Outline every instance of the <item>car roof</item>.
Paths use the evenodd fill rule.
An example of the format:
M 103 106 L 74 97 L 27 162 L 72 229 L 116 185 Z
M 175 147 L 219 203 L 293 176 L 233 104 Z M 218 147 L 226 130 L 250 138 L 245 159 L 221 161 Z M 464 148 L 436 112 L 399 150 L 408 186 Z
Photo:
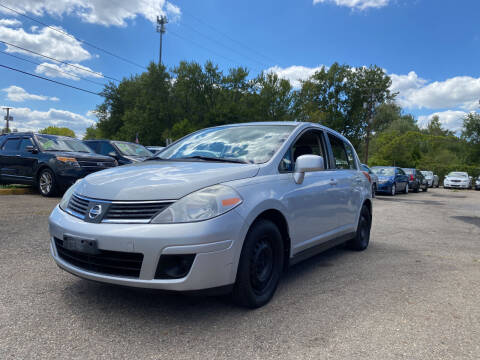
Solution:
M 346 137 L 334 130 L 318 123 L 309 122 L 293 121 L 269 121 L 265 122 L 254 122 L 242 123 L 228 124 L 210 127 L 210 129 L 215 128 L 222 128 L 233 127 L 262 125 L 265 126 L 292 126 L 296 128 L 301 129 L 311 127 L 315 127 L 329 132 L 337 136 L 343 140 L 351 144 L 349 140 Z

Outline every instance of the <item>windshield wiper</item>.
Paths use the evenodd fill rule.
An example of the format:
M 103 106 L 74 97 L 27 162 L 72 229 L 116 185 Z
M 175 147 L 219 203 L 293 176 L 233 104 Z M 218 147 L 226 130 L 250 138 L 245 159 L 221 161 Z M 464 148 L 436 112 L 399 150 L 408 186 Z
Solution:
M 174 160 L 181 160 L 196 159 L 208 161 L 213 161 L 222 162 L 235 163 L 248 164 L 248 162 L 244 161 L 245 160 L 226 158 L 219 158 L 203 156 L 197 155 L 198 156 L 193 156 L 181 158 L 171 159 Z

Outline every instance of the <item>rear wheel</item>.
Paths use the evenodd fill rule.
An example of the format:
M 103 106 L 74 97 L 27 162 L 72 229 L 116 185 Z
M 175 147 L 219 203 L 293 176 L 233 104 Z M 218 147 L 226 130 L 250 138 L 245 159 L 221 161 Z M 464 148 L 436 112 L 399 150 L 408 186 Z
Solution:
M 421 185 L 417 183 L 417 185 L 414 189 L 414 191 L 413 189 L 414 193 L 418 193 L 420 189 Z
M 233 292 L 233 301 L 240 305 L 251 308 L 256 308 L 264 305 L 270 301 L 276 289 L 280 279 L 284 264 L 284 253 L 282 236 L 276 225 L 270 221 L 262 219 L 254 223 L 247 234 L 243 247 L 237 272 L 237 277 Z
M 56 184 L 55 177 L 53 173 L 50 169 L 46 168 L 41 171 L 38 177 L 38 189 L 41 195 L 46 197 L 50 197 L 55 195 L 56 191 Z
M 423 188 L 423 192 L 427 192 L 428 190 L 428 186 L 425 186 L 424 190 Z
M 372 185 L 372 198 L 375 198 L 376 194 L 376 185 L 374 182 Z
M 409 187 L 408 182 L 405 187 L 404 192 L 406 194 L 408 194 L 409 191 Z
M 358 251 L 363 251 L 368 247 L 369 243 L 371 228 L 372 219 L 371 214 L 367 206 L 365 204 L 362 208 L 357 228 L 356 236 L 351 240 L 347 242 L 347 246 L 351 249 Z

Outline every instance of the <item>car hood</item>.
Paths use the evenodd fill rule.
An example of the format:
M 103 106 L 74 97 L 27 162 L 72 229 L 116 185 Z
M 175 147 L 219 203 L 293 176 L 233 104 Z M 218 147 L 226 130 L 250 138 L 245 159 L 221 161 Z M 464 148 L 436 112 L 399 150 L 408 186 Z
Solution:
M 53 151 L 45 151 L 45 152 L 56 156 L 67 157 L 73 157 L 79 160 L 95 161 L 97 160 L 102 161 L 106 161 L 108 160 L 113 162 L 114 161 L 111 157 L 98 154 L 94 153 L 78 152 L 73 152 Z
M 89 175 L 80 182 L 75 193 L 91 198 L 109 200 L 122 200 L 126 201 L 135 200 L 141 201 L 146 200 L 171 200 L 178 199 L 192 192 L 212 185 L 256 176 L 260 166 L 252 164 L 241 164 L 194 161 L 190 162 L 156 161 L 148 161 L 109 169 Z
M 445 178 L 447 179 L 446 180 L 450 181 L 453 180 L 468 181 L 470 180 L 467 178 L 461 177 L 449 176 Z

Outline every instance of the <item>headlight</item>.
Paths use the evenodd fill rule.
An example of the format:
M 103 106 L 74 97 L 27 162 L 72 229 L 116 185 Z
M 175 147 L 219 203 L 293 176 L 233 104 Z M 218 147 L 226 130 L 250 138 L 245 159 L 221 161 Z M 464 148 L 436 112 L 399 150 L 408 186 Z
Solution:
M 65 211 L 67 208 L 69 202 L 80 180 L 77 180 L 64 194 L 61 201 L 60 200 L 59 206 L 61 209 Z
M 76 158 L 64 157 L 58 156 L 57 155 L 56 160 L 64 164 L 65 166 L 70 167 L 80 167 L 79 163 L 78 163 Z
M 152 223 L 157 224 L 194 222 L 198 221 L 207 220 L 225 213 L 241 204 L 242 200 L 239 194 L 232 188 L 222 185 L 215 185 L 192 193 L 184 197 L 167 208 L 153 219 Z

